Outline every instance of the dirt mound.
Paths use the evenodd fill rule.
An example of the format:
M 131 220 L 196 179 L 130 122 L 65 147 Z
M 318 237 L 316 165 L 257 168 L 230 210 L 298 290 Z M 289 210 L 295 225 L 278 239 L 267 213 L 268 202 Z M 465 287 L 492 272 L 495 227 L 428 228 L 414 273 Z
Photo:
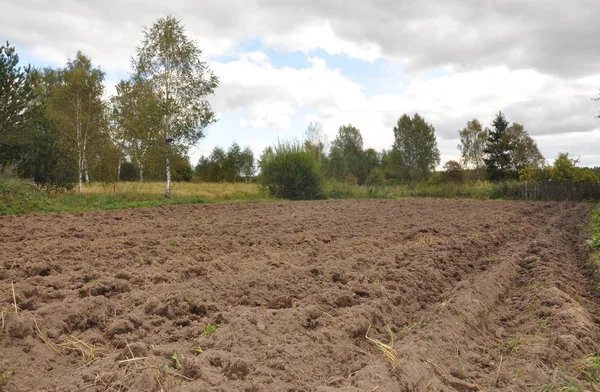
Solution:
M 0 390 L 83 391 L 316 391 L 421 391 L 534 390 L 545 385 L 586 384 L 575 376 L 581 360 L 598 349 L 598 302 L 586 269 L 585 228 L 592 207 L 586 204 L 461 201 L 416 199 L 391 201 L 367 200 L 210 205 L 0 218 L 0 309 L 3 313 L 0 334 Z

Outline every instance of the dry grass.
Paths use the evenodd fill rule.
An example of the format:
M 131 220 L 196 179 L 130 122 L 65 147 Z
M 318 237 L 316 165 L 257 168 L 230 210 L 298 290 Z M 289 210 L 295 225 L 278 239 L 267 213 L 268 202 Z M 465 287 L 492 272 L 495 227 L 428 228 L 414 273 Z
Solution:
M 394 348 L 395 342 L 394 334 L 388 326 L 387 329 L 390 338 L 390 342 L 388 344 L 384 343 L 377 339 L 370 338 L 368 335 L 371 328 L 370 324 L 364 337 L 373 343 L 374 343 L 379 350 L 382 351 L 386 358 L 394 369 L 398 364 L 397 359 L 397 353 Z
M 261 197 L 259 185 L 251 183 L 196 183 L 176 182 L 172 183 L 171 194 L 171 198 L 181 198 L 185 199 L 196 198 L 203 198 L 215 200 L 233 200 L 240 199 L 242 200 Z M 141 200 L 160 198 L 164 196 L 165 188 L 165 182 L 148 182 L 144 183 L 134 182 L 119 182 L 117 183 L 94 183 L 84 186 L 83 192 L 87 195 L 104 194 L 124 194 L 128 195 L 130 199 Z

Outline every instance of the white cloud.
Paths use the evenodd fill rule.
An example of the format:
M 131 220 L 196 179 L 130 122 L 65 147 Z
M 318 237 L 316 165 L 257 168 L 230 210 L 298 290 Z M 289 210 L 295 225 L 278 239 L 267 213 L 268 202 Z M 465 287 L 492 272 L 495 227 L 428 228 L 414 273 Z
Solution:
M 253 117 L 250 121 L 243 118 L 240 121 L 240 125 L 245 124 L 244 128 L 248 126 L 261 129 L 266 128 L 271 128 L 289 130 L 292 124 L 291 116 L 296 112 L 292 108 L 291 103 L 279 101 L 277 102 L 261 102 L 251 105 L 251 110 Z
M 307 55 L 316 49 L 322 49 L 327 53 L 331 55 L 346 54 L 350 57 L 359 59 L 371 62 L 381 57 L 381 51 L 377 44 L 370 42 L 359 43 L 342 39 L 338 37 L 327 20 L 323 20 L 298 26 L 294 30 L 283 35 L 276 33 L 266 34 L 262 40 L 263 44 L 277 50 L 293 52 L 294 51 L 301 51 Z

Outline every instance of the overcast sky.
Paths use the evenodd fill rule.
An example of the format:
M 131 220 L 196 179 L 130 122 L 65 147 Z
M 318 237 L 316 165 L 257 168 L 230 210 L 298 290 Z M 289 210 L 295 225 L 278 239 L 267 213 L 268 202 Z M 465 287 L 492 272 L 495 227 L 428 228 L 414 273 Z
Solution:
M 393 142 L 393 126 L 402 113 L 419 113 L 435 127 L 443 162 L 458 158 L 458 130 L 475 117 L 488 127 L 500 109 L 510 122 L 520 122 L 535 139 L 543 155 L 551 161 L 560 151 L 580 157 L 583 165 L 600 166 L 600 125 L 595 117 L 600 110 L 600 102 L 593 101 L 600 89 L 600 53 L 596 39 L 600 34 L 600 1 L 596 0 L 370 0 L 295 1 L 275 0 L 166 0 L 93 0 L 0 0 L 0 38 L 16 47 L 22 62 L 40 66 L 63 66 L 81 50 L 106 72 L 106 96 L 113 94 L 115 83 L 129 74 L 130 59 L 142 38 L 142 28 L 169 14 L 181 20 L 189 36 L 197 41 L 205 59 L 222 83 L 211 100 L 220 120 L 191 152 L 192 165 L 216 145 L 227 148 L 235 139 L 242 147 L 249 145 L 258 153 L 278 139 L 302 138 L 309 121 L 321 121 L 331 141 L 340 125 L 351 123 L 361 130 L 366 148 L 389 149 Z

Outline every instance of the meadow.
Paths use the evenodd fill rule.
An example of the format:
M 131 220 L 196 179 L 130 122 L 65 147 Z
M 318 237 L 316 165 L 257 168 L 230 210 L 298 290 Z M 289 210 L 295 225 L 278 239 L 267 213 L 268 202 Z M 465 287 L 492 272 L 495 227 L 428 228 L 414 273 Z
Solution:
M 167 205 L 200 204 L 227 202 L 240 202 L 275 201 L 259 184 L 242 182 L 232 183 L 174 182 L 170 199 L 164 199 L 164 182 L 149 182 L 145 183 L 133 182 L 104 183 L 96 182 L 84 185 L 83 195 L 77 195 L 76 191 L 42 192 L 32 183 L 12 179 L 0 181 L 0 215 L 53 212 L 71 212 L 118 209 Z M 484 200 L 494 198 L 495 186 L 489 182 L 458 184 L 451 183 L 435 185 L 420 183 L 411 185 L 361 186 L 333 181 L 325 181 L 325 197 L 329 199 L 393 199 L 409 197 L 465 198 Z

